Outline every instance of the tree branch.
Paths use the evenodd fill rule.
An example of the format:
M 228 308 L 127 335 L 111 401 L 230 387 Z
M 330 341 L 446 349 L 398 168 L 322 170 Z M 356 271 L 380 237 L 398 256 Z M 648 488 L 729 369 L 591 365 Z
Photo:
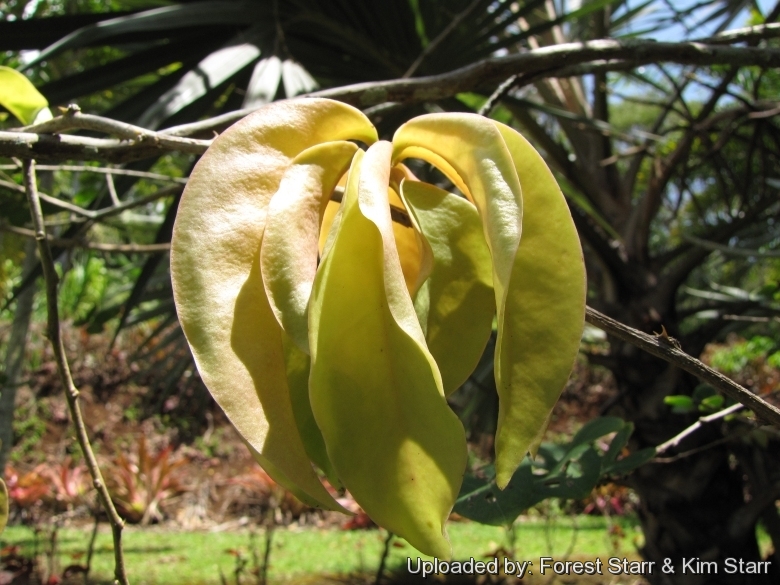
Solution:
M 148 244 L 112 244 L 92 242 L 79 239 L 63 239 L 47 235 L 46 240 L 51 244 L 65 248 L 81 248 L 99 251 L 109 252 L 132 253 L 160 253 L 170 251 L 170 243 Z M 38 238 L 37 232 L 11 225 L 6 225 L 0 224 L 0 231 L 12 233 L 29 238 Z
M 745 407 L 740 402 L 736 404 L 710 415 L 701 417 L 694 423 L 682 431 L 677 435 L 655 448 L 656 455 L 661 454 L 670 449 L 678 446 L 686 438 L 694 433 L 706 424 L 719 420 L 738 411 Z
M 627 326 L 589 307 L 586 307 L 586 321 L 610 334 L 674 365 L 690 373 L 719 390 L 734 400 L 746 406 L 758 416 L 775 426 L 780 427 L 780 410 L 735 382 L 678 348 L 672 338 L 661 336 L 655 337 Z
M 33 159 L 24 162 L 24 174 L 25 186 L 42 264 L 46 288 L 47 310 L 47 335 L 52 346 L 60 377 L 76 432 L 77 438 L 101 502 L 111 524 L 114 544 L 115 578 L 118 583 L 129 585 L 124 563 L 124 556 L 121 539 L 124 522 L 117 512 L 112 501 L 91 446 L 79 404 L 79 392 L 73 382 L 62 339 L 58 311 L 57 289 L 58 279 L 50 247 L 47 241 L 40 201 L 37 190 L 37 182 Z
M 338 100 L 362 108 L 388 102 L 409 103 L 429 102 L 449 98 L 459 93 L 497 84 L 513 75 L 523 74 L 523 81 L 548 77 L 567 76 L 577 73 L 620 70 L 663 61 L 682 64 L 780 67 L 780 49 L 723 46 L 696 42 L 669 43 L 633 39 L 629 40 L 599 40 L 577 43 L 566 43 L 499 57 L 491 57 L 447 73 L 426 77 L 362 83 L 314 92 L 308 97 L 325 97 Z M 57 160 L 74 159 L 87 159 L 124 162 L 155 156 L 167 151 L 202 154 L 211 142 L 207 140 L 199 140 L 183 137 L 224 128 L 252 111 L 245 109 L 205 121 L 155 132 L 127 124 L 74 111 L 48 122 L 18 132 L 0 132 L 0 156 Z M 43 133 L 66 129 L 98 130 L 120 138 L 106 139 Z M 760 31 L 769 37 L 777 32 L 767 24 Z

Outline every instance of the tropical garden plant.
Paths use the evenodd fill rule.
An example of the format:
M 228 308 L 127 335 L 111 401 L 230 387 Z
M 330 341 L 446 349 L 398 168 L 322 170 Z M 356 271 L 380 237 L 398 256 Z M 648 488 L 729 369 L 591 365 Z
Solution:
M 478 111 L 521 132 L 539 149 L 561 186 L 582 244 L 588 276 L 588 302 L 599 310 L 694 356 L 731 331 L 777 339 L 777 158 L 777 9 L 728 0 L 682 7 L 660 2 L 592 1 L 575 7 L 563 2 L 425 1 L 380 3 L 369 12 L 362 2 L 223 2 L 177 2 L 163 6 L 115 4 L 126 12 L 58 14 L 59 3 L 40 2 L 29 10 L 47 18 L 23 20 L 23 3 L 7 4 L 18 20 L 0 22 L 0 44 L 6 65 L 25 71 L 54 106 L 78 100 L 85 110 L 161 131 L 134 143 L 141 130 L 109 126 L 119 141 L 86 147 L 88 137 L 66 136 L 57 147 L 31 132 L 27 144 L 3 150 L 6 155 L 49 156 L 56 161 L 88 156 L 124 164 L 120 171 L 146 172 L 165 149 L 152 146 L 153 139 L 202 153 L 212 136 L 262 103 L 323 87 L 319 95 L 359 106 L 384 140 L 418 114 Z M 753 417 L 737 415 L 713 419 L 626 480 L 639 494 L 647 560 L 704 556 L 760 559 L 755 527 L 762 525 L 780 550 L 780 521 L 775 504 L 779 476 L 775 433 Z M 666 397 L 707 394 L 692 376 L 610 335 L 608 347 L 584 352 L 589 361 L 611 370 L 620 391 L 605 409 L 635 424 L 630 449 L 656 448 L 697 422 L 697 412 L 674 413 Z M 130 258 L 138 267 L 125 302 L 98 307 L 88 318 L 96 329 L 118 318 L 119 327 L 153 316 L 171 357 L 166 374 L 195 372 L 175 323 L 165 256 L 149 247 L 151 256 Z M 311 314 L 301 320 L 304 295 L 293 296 L 292 310 L 271 310 L 274 326 L 299 331 L 288 346 L 295 350 L 312 335 Z M 162 247 L 170 240 L 181 196 L 168 190 L 164 206 L 146 211 L 160 221 L 143 242 Z M 126 246 L 138 229 L 120 225 L 118 241 L 105 242 L 91 219 L 65 227 L 58 235 L 62 243 L 77 241 L 87 232 L 95 243 Z M 476 405 L 493 386 L 492 368 L 478 368 L 458 392 L 458 401 Z M 118 176 L 114 189 L 120 203 L 152 196 L 137 176 Z M 534 471 L 540 475 L 596 465 L 559 452 Z M 107 182 L 80 204 L 90 213 L 107 209 L 113 196 Z M 12 187 L 3 187 L 10 203 L 3 210 L 12 226 L 24 226 L 24 201 L 13 203 Z M 411 175 L 450 190 L 453 179 L 409 163 Z M 191 159 L 165 154 L 153 170 L 177 168 L 180 175 L 189 175 Z M 69 119 L 74 128 L 97 129 L 74 113 Z M 34 60 L 20 61 L 21 49 L 42 51 Z M 403 205 L 410 222 L 424 223 Z M 495 496 L 493 477 L 482 488 Z M 685 575 L 668 577 L 684 584 Z M 757 28 L 734 29 L 744 23 Z

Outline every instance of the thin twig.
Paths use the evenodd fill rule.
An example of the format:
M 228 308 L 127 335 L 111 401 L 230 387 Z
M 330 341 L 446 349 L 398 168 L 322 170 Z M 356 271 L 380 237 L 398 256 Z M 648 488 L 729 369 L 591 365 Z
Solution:
M 91 220 L 98 221 L 116 215 L 120 214 L 124 211 L 150 203 L 164 197 L 176 194 L 183 188 L 177 184 L 164 187 L 144 197 L 115 206 L 93 211 L 80 207 L 58 198 L 42 193 L 37 193 L 40 199 L 54 206 Z M 0 186 L 20 192 L 24 192 L 25 188 L 21 186 L 11 182 L 0 180 Z
M 64 239 L 47 235 L 46 240 L 51 244 L 65 248 L 80 248 L 108 252 L 131 253 L 144 253 L 149 254 L 167 252 L 170 248 L 170 243 L 142 244 L 113 244 L 92 242 L 82 239 Z M 12 233 L 25 237 L 38 239 L 35 231 L 6 224 L 0 224 L 0 231 Z
M 621 323 L 589 307 L 586 307 L 586 321 L 610 334 L 674 365 L 692 374 L 751 410 L 759 417 L 780 428 L 780 409 L 769 403 L 732 380 L 676 347 L 670 338 L 652 336 Z
M 173 182 L 184 184 L 188 183 L 186 178 L 173 177 L 162 174 L 129 169 L 106 167 L 97 167 L 85 165 L 49 165 L 39 164 L 35 166 L 38 170 L 51 171 L 87 172 L 128 176 L 160 181 Z M 18 170 L 18 165 L 0 165 L 0 170 Z
M 382 553 L 379 566 L 375 578 L 374 585 L 380 585 L 381 581 L 383 577 L 387 559 L 389 554 L 390 548 L 390 544 L 394 536 L 393 532 L 388 531 L 388 534 L 384 542 L 383 552 Z
M 780 258 L 780 251 L 769 251 L 763 252 L 756 250 L 737 248 L 702 239 L 688 234 L 683 234 L 682 239 L 697 246 L 708 250 L 719 251 L 725 254 L 736 256 L 762 258 Z
M 84 584 L 88 585 L 88 577 L 91 570 L 93 554 L 99 527 L 99 511 L 94 509 L 94 524 L 88 547 L 84 575 Z
M 511 90 L 518 78 L 518 75 L 512 75 L 498 86 L 496 90 L 491 94 L 487 100 L 479 110 L 477 114 L 484 116 L 488 116 L 496 104 Z
M 119 199 L 113 179 L 113 175 L 111 173 L 107 173 L 105 176 L 107 188 L 112 201 L 115 208 L 121 205 L 121 201 Z
M 59 374 L 82 453 L 93 480 L 93 485 L 106 512 L 112 529 L 114 547 L 115 569 L 115 583 L 130 585 L 126 573 L 121 539 L 124 523 L 115 509 L 91 446 L 79 403 L 79 393 L 73 381 L 62 340 L 58 310 L 57 290 L 58 278 L 51 250 L 46 235 L 40 201 L 37 191 L 37 182 L 33 159 L 24 162 L 24 180 L 32 219 L 39 250 L 46 288 L 47 310 L 47 335 L 52 346 Z
M 670 449 L 678 446 L 686 438 L 694 433 L 706 424 L 719 420 L 744 408 L 744 404 L 737 403 L 736 404 L 710 415 L 701 417 L 694 423 L 667 441 L 656 447 L 656 455 L 661 454 Z

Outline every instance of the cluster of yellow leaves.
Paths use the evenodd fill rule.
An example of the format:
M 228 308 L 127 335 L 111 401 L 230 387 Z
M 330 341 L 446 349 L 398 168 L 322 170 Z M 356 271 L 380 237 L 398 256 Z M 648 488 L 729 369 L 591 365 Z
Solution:
M 540 155 L 513 128 L 468 113 L 419 116 L 399 128 L 391 142 L 378 140 L 375 128 L 360 111 L 338 102 L 321 99 L 300 99 L 270 104 L 222 133 L 194 169 L 180 204 L 173 237 L 171 259 L 174 293 L 180 320 L 204 382 L 269 475 L 307 503 L 329 509 L 341 508 L 322 484 L 312 462 L 338 487 L 344 486 L 377 523 L 403 537 L 421 551 L 441 558 L 451 555 L 444 524 L 458 494 L 467 460 L 464 429 L 445 399 L 472 373 L 491 333 L 494 317 L 498 326 L 495 371 L 500 404 L 496 446 L 497 484 L 504 488 L 526 454 L 536 448 L 577 353 L 584 317 L 585 277 L 579 242 L 564 198 Z M 402 161 L 416 157 L 437 166 L 466 197 L 462 198 L 417 180 Z M 392 221 L 391 208 L 408 217 L 407 225 Z

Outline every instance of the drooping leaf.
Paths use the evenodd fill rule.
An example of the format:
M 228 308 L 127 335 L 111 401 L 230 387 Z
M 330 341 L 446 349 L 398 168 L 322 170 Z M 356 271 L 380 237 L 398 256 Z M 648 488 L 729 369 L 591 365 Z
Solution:
M 394 137 L 394 161 L 416 156 L 436 166 L 474 202 L 481 215 L 485 237 L 491 253 L 498 322 L 498 335 L 496 355 L 496 380 L 500 400 L 496 448 L 497 484 L 504 487 L 528 451 L 534 451 L 547 424 L 552 408 L 567 380 L 578 348 L 584 322 L 585 278 L 581 248 L 566 202 L 546 164 L 530 144 L 511 128 L 475 115 L 463 114 L 436 114 L 417 118 L 401 127 Z
M 425 183 L 407 180 L 402 183 L 402 194 L 433 254 L 432 270 L 427 282 L 428 310 L 425 330 L 428 347 L 440 368 L 445 394 L 450 394 L 462 384 L 474 370 L 490 337 L 495 310 L 490 253 L 483 235 L 479 215 L 474 205 L 462 198 Z
M 282 342 L 282 334 L 265 293 L 259 260 L 268 204 L 294 158 L 304 150 L 322 142 L 345 140 L 375 141 L 376 133 L 368 120 L 358 110 L 334 101 L 308 99 L 274 103 L 242 120 L 221 135 L 195 167 L 181 201 L 173 235 L 171 254 L 172 283 L 180 321 L 205 384 L 244 439 L 257 453 L 258 461 L 275 480 L 286 487 L 292 485 L 322 507 L 340 508 L 316 477 L 298 431 L 291 403 Z
M 316 145 L 304 151 L 294 159 L 283 177 L 278 190 L 269 203 L 260 262 L 267 295 L 279 323 L 300 349 L 308 353 L 308 333 L 307 308 L 317 268 L 320 225 L 332 191 L 349 166 L 358 147 L 351 142 L 340 141 Z
M 519 134 L 507 126 L 494 122 L 501 133 L 517 168 L 523 194 L 523 236 L 516 256 L 506 303 L 514 309 L 507 310 L 497 346 L 500 406 L 496 443 L 497 484 L 505 485 L 528 449 L 540 442 L 552 409 L 567 381 L 577 354 L 584 325 L 586 282 L 584 263 L 578 235 L 565 200 L 552 174 L 537 151 Z
M 48 101 L 22 73 L 8 67 L 0 65 L 0 104 L 26 126 L 36 121 L 40 122 L 53 118 L 48 108 Z
M 345 486 L 372 519 L 427 554 L 447 559 L 452 552 L 443 528 L 459 490 L 466 458 L 464 429 L 444 399 L 438 370 L 428 350 L 408 292 L 395 247 L 388 202 L 391 145 L 381 141 L 355 157 L 348 179 L 340 219 L 333 241 L 318 270 L 309 311 L 311 365 L 310 394 L 312 409 L 327 446 L 328 454 Z

